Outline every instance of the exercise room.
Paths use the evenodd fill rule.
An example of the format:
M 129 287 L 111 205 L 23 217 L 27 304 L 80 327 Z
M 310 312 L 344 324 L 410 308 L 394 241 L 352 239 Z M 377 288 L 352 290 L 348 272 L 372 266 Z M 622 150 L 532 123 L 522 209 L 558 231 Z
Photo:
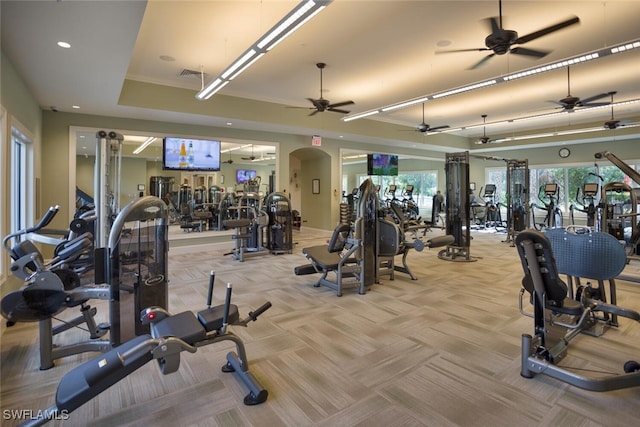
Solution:
M 636 73 L 640 66 L 640 3 L 633 1 L 523 1 L 207 0 L 195 2 L 140 0 L 114 1 L 0 1 L 0 202 L 0 406 L 3 426 L 296 426 L 628 426 L 640 423 L 640 87 Z

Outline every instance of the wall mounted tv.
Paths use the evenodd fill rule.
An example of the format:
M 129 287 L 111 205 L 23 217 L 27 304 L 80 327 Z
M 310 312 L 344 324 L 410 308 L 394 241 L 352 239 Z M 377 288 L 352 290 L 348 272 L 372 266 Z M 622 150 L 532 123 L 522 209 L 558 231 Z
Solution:
M 220 149 L 221 143 L 217 140 L 193 139 L 173 137 L 167 137 L 163 139 L 163 169 L 167 170 L 186 171 L 198 171 L 207 172 L 220 170 Z
M 257 175 L 257 171 L 255 170 L 239 169 L 236 172 L 236 181 L 240 184 L 248 182 L 251 179 L 255 179 Z
M 367 159 L 367 175 L 392 176 L 398 176 L 398 155 L 374 153 L 372 154 L 368 154 Z

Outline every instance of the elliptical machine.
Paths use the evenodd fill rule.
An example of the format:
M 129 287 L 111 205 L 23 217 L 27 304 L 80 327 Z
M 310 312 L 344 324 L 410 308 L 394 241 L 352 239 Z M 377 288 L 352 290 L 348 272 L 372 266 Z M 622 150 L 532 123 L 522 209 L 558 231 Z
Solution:
M 559 188 L 557 183 L 546 183 L 541 186 L 539 192 L 538 196 L 543 205 L 542 207 L 534 203 L 531 205 L 532 223 L 536 230 L 541 230 L 545 228 L 550 228 L 562 227 L 563 219 L 561 209 L 556 205 L 559 198 Z M 534 208 L 544 210 L 546 214 L 543 222 L 535 222 Z M 548 202 L 544 201 L 548 198 Z
M 597 215 L 599 202 L 598 204 L 596 201 L 599 191 L 599 187 L 598 183 L 583 183 L 582 188 L 578 188 L 576 192 L 575 200 L 580 206 L 573 204 L 570 205 L 570 212 L 571 224 L 575 225 L 574 211 L 577 211 L 585 213 L 587 217 L 586 225 L 589 227 L 595 227 L 595 231 L 601 231 L 601 222 L 599 216 Z

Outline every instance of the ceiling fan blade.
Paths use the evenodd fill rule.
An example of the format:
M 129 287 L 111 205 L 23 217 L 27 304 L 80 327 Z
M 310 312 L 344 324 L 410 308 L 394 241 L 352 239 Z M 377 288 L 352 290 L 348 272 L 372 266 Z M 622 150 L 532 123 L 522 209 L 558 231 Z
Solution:
M 520 37 L 514 41 L 514 44 L 523 44 L 554 32 L 572 25 L 578 24 L 580 21 L 578 17 L 574 15 L 574 17 L 534 32 Z
M 494 56 L 495 56 L 495 53 L 491 53 L 483 58 L 479 61 L 467 69 L 469 70 L 473 70 L 478 68 L 485 64 L 486 62 Z
M 354 104 L 354 102 L 350 100 L 348 101 L 347 101 L 331 104 L 326 107 L 330 109 L 337 107 Z
M 428 130 L 429 132 L 436 131 L 447 128 L 451 127 L 448 125 L 441 125 L 443 126 L 431 127 Z
M 595 106 L 595 104 L 591 104 L 592 102 L 593 101 L 601 99 L 605 97 L 608 97 L 610 95 L 607 93 L 602 93 L 585 99 L 580 101 L 578 104 L 582 106 L 589 104 L 592 106 Z M 605 103 L 600 104 L 602 105 L 608 105 L 611 103 L 607 102 Z
M 316 109 L 315 110 L 311 112 L 308 116 L 312 116 L 318 113 L 320 111 Z
M 548 51 L 536 50 L 520 47 L 515 47 L 510 50 L 510 53 L 514 54 L 530 56 L 534 57 L 541 58 L 549 54 L 550 52 Z
M 327 107 L 327 111 L 336 112 L 336 113 L 349 114 L 350 112 L 350 111 L 339 109 L 337 109 L 329 107 L 328 109 Z
M 439 51 L 435 51 L 434 54 L 456 53 L 461 52 L 467 52 L 484 51 L 491 50 L 491 49 L 484 47 L 482 48 L 477 48 L 461 49 L 447 50 Z

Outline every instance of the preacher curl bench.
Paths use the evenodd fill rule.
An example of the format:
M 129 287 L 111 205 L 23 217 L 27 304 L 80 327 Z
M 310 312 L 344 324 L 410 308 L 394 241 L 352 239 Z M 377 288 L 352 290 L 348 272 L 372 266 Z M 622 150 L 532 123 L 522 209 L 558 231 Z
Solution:
M 525 273 L 520 294 L 520 310 L 523 315 L 534 318 L 534 335 L 522 334 L 521 375 L 526 378 L 532 378 L 537 374 L 543 374 L 583 389 L 593 391 L 605 391 L 640 386 L 640 363 L 631 360 L 623 365 L 624 374 L 592 378 L 580 375 L 557 364 L 567 355 L 569 343 L 581 333 L 593 334 L 594 326 L 604 321 L 601 314 L 616 315 L 640 321 L 640 313 L 609 304 L 593 296 L 589 285 L 580 289 L 578 299 L 568 298 L 568 286 L 560 279 L 551 242 L 545 234 L 535 230 L 524 230 L 517 235 L 515 242 Z M 587 235 L 566 234 L 563 241 L 582 240 L 584 251 L 574 251 L 575 267 L 584 266 L 583 271 L 592 270 L 587 274 L 576 275 L 597 280 L 606 280 L 617 275 L 624 269 L 626 258 L 623 248 L 614 237 L 606 233 L 594 233 Z M 528 293 L 533 307 L 533 315 L 523 311 L 523 296 Z
M 64 375 L 57 388 L 55 405 L 43 411 L 38 412 L 39 416 L 24 425 L 29 426 L 39 426 L 73 411 L 152 360 L 156 360 L 162 374 L 174 373 L 179 368 L 181 351 L 193 353 L 200 347 L 226 340 L 231 341 L 236 345 L 237 354 L 232 351 L 227 354 L 227 363 L 222 366 L 222 372 L 234 372 L 249 391 L 244 400 L 244 405 L 254 405 L 262 403 L 267 400 L 268 392 L 249 371 L 245 348 L 241 339 L 226 328 L 230 325 L 245 326 L 272 306 L 268 301 L 256 310 L 249 313 L 246 319 L 240 319 L 237 306 L 231 303 L 231 284 L 227 286 L 225 304 L 211 307 L 215 274 L 211 272 L 208 296 L 208 308 L 195 314 L 190 311 L 172 315 L 162 308 L 152 307 L 143 310 L 141 314 L 141 323 L 150 325 L 151 334 L 141 335 L 73 369 Z

